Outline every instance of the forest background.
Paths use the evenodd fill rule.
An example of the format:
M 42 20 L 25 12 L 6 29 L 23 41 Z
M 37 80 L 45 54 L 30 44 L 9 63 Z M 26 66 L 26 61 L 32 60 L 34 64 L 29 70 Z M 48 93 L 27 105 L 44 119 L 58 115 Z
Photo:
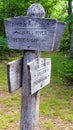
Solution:
M 11 51 L 8 47 L 7 41 L 5 35 L 4 23 L 4 19 L 7 18 L 17 16 L 23 15 L 24 17 L 26 14 L 26 12 L 29 6 L 32 4 L 37 2 L 43 5 L 44 8 L 46 13 L 46 17 L 51 18 L 55 18 L 61 21 L 63 21 L 67 23 L 66 26 L 66 30 L 65 28 L 64 34 L 62 38 L 61 43 L 59 50 L 60 51 L 67 54 L 70 58 L 73 58 L 73 14 L 72 12 L 73 4 L 72 0 L 44 0 L 46 1 L 42 0 L 33 0 L 35 1 L 31 0 L 27 0 L 29 1 L 24 0 L 20 1 L 22 0 L 0 0 L 0 55 L 1 59 L 5 59 L 7 55 L 8 58 L 8 55 L 15 53 L 19 53 L 21 51 L 12 50 Z M 64 71 L 65 71 L 64 73 L 64 77 L 66 77 L 68 81 L 69 78 L 69 82 L 72 83 L 73 83 L 73 62 L 71 59 L 69 63 L 68 64 L 68 65 Z
M 28 7 L 32 4 L 36 2 L 42 4 L 46 12 L 46 17 L 51 18 L 55 18 L 59 20 L 59 21 L 63 21 L 66 22 L 66 27 L 62 38 L 61 41 L 60 47 L 58 51 L 53 53 L 47 52 L 42 52 L 42 57 L 49 58 L 50 56 L 52 63 L 51 76 L 51 80 L 50 84 L 43 88 L 40 93 L 40 109 L 39 130 L 73 130 L 73 14 L 72 7 L 73 9 L 73 4 L 72 0 L 27 0 L 0 0 L 0 130 L 19 130 L 20 120 L 21 99 L 21 90 L 23 89 L 20 89 L 11 94 L 8 93 L 8 90 L 7 85 L 8 87 L 7 78 L 7 63 L 16 59 L 23 56 L 23 51 L 13 50 L 8 48 L 8 44 L 6 38 L 4 26 L 4 19 L 16 16 L 22 16 L 20 15 L 26 16 L 26 14 Z

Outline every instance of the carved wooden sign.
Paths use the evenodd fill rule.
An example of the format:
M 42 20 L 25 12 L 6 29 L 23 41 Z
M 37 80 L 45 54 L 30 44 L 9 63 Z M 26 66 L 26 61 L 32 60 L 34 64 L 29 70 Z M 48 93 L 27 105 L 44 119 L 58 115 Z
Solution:
M 40 18 L 36 18 L 25 16 L 20 16 L 18 17 L 10 18 L 5 20 L 5 26 L 6 34 L 8 42 L 9 48 L 17 49 L 26 50 L 39 50 L 44 51 L 44 50 L 48 51 L 52 51 L 54 46 L 54 42 L 55 38 L 57 25 L 57 21 L 56 19 Z
M 51 59 L 49 58 L 40 58 L 40 56 L 39 51 L 50 51 L 56 50 L 60 41 L 61 36 L 63 31 L 63 24 L 59 24 L 59 22 L 55 19 L 44 18 L 45 14 L 45 11 L 41 4 L 36 3 L 34 4 L 33 4 L 29 7 L 27 12 L 27 16 L 21 16 L 5 19 L 7 20 L 4 20 L 5 25 L 5 29 L 8 42 L 9 48 L 21 50 L 25 50 L 25 53 L 23 59 L 19 59 L 9 63 L 7 69 L 8 67 L 8 76 L 9 92 L 12 92 L 22 86 L 22 92 L 21 115 L 20 126 L 20 130 L 37 130 L 38 128 L 38 119 L 39 99 L 39 90 L 44 87 L 50 83 L 51 67 Z M 40 50 L 38 51 L 34 51 L 36 50 Z M 23 78 L 23 82 L 22 79 L 22 77 Z M 61 33 L 60 31 L 61 29 Z
M 28 67 L 30 79 L 31 90 L 31 94 L 33 94 L 38 91 L 42 88 L 50 83 L 51 68 L 51 59 L 49 58 L 38 58 L 34 60 L 28 64 Z
M 66 24 L 65 22 L 58 21 L 57 25 L 58 23 L 57 27 L 55 40 L 54 43 L 55 41 L 53 51 L 57 51 L 59 48 L 62 36 L 65 28 Z
M 9 91 L 10 93 L 14 91 L 22 86 L 22 63 L 23 59 L 21 58 L 17 60 L 15 60 L 13 61 L 8 63 L 7 68 L 7 72 L 8 76 L 7 74 L 8 78 L 8 85 Z

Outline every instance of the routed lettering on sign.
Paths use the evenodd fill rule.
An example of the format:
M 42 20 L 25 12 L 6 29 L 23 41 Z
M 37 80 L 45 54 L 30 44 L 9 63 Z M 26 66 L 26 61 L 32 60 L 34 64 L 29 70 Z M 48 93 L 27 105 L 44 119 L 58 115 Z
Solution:
M 51 59 L 49 58 L 38 58 L 28 64 L 28 70 L 30 78 L 31 92 L 31 94 L 33 94 L 38 91 L 45 86 L 50 83 L 51 68 Z
M 56 32 L 57 24 L 57 20 L 53 19 L 43 18 L 33 18 L 25 16 L 23 17 L 24 16 L 20 16 L 18 17 L 10 18 L 5 20 L 5 28 L 8 41 L 9 48 L 25 50 L 41 50 L 52 51 L 53 49 L 54 43 Z

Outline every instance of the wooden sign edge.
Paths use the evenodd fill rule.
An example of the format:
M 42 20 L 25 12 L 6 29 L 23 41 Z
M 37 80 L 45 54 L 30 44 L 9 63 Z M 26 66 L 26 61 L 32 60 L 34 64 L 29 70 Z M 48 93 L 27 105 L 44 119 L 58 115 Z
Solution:
M 7 64 L 7 75 L 8 83 L 8 87 L 9 93 L 12 93 L 11 88 L 10 79 L 10 75 L 9 77 L 10 73 L 9 75 L 10 70 L 10 66 L 11 65 Z
M 29 79 L 30 89 L 31 89 L 31 74 L 30 69 L 30 65 L 32 62 L 32 61 L 30 62 L 27 64 L 28 74 Z M 33 61 L 34 62 L 36 61 L 34 60 L 41 59 L 49 59 L 50 61 L 50 68 L 51 66 L 51 58 L 43 58 L 39 57 L 41 58 L 35 58 Z M 33 94 L 31 90 L 31 96 L 32 95 L 33 95 L 37 92 L 40 90 L 37 91 L 34 93 Z M 51 67 L 50 69 L 50 79 L 51 77 Z M 51 79 L 50 80 L 51 82 Z M 49 83 L 50 85 L 50 82 Z M 47 85 L 48 85 L 48 84 L 47 83 Z
M 32 62 L 31 60 L 27 65 L 28 75 L 29 79 L 30 91 L 31 91 L 31 75 L 30 70 L 30 66 Z M 33 62 L 34 62 L 38 59 L 40 58 L 38 57 L 34 59 Z M 31 94 L 31 95 L 36 94 L 34 93 L 32 94 L 32 91 Z
M 14 46 L 14 43 L 12 47 L 8 40 L 7 40 L 8 46 L 9 48 L 14 49 L 15 48 L 16 50 L 19 50 L 20 49 L 20 50 L 39 50 L 39 51 L 49 51 L 52 52 L 53 51 L 53 46 L 54 46 L 55 33 L 56 33 L 57 23 L 58 22 L 57 19 L 54 18 L 40 18 L 40 17 L 38 17 L 36 18 L 36 17 L 29 17 L 29 16 L 17 16 L 17 17 L 7 18 L 7 19 L 4 19 L 5 32 L 6 32 L 6 21 L 16 20 L 15 19 L 17 20 L 21 18 L 23 19 L 24 18 L 32 19 L 32 20 L 35 19 L 36 20 L 36 19 L 41 19 L 44 20 L 45 19 L 45 20 L 53 21 L 56 22 L 55 25 L 56 27 L 55 27 L 54 35 L 53 35 L 53 42 L 51 48 L 48 47 L 48 49 L 47 48 L 44 49 L 44 48 L 40 46 L 40 47 L 30 46 L 30 47 L 25 45 L 24 47 L 20 47 L 21 48 Z M 7 36 L 7 33 L 6 33 L 6 36 Z M 8 39 L 8 38 L 7 38 Z M 49 44 L 48 44 L 49 45 Z M 47 46 L 47 45 L 46 46 Z
M 15 62 L 13 61 L 17 61 L 15 60 L 10 62 L 7 64 L 7 75 L 8 83 L 8 87 L 9 93 L 15 92 L 14 91 L 13 92 L 11 88 L 10 77 L 10 73 L 9 75 L 10 69 L 10 63 Z M 22 57 L 18 59 L 17 60 L 21 59 L 22 60 L 22 64 L 23 64 L 23 57 Z M 23 67 L 22 65 L 21 75 L 21 79 L 22 79 L 22 73 Z M 22 80 L 21 80 L 21 84 L 20 89 L 22 86 Z M 17 90 L 17 89 L 16 88 L 16 90 Z

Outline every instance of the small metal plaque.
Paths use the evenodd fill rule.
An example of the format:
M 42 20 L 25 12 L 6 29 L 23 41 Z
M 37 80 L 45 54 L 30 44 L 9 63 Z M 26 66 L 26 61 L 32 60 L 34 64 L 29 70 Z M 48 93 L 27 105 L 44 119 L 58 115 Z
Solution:
M 31 90 L 31 94 L 33 94 L 41 89 L 50 83 L 51 68 L 51 59 L 49 58 L 38 58 L 28 64 L 28 71 L 29 69 L 28 73 L 29 71 L 30 80 Z
M 8 85 L 9 91 L 10 93 L 21 87 L 22 87 L 22 63 L 23 59 L 21 58 L 17 60 L 15 60 L 13 61 L 8 63 L 7 68 L 7 72 L 8 76 L 7 74 L 8 80 Z
M 8 42 L 9 48 L 24 50 L 39 50 L 44 51 L 44 50 L 48 51 L 52 51 L 54 46 L 54 42 L 55 38 L 57 25 L 57 21 L 56 19 L 42 18 L 33 18 L 26 16 L 18 16 L 20 17 L 16 17 L 7 19 L 4 21 L 5 25 L 5 29 Z

